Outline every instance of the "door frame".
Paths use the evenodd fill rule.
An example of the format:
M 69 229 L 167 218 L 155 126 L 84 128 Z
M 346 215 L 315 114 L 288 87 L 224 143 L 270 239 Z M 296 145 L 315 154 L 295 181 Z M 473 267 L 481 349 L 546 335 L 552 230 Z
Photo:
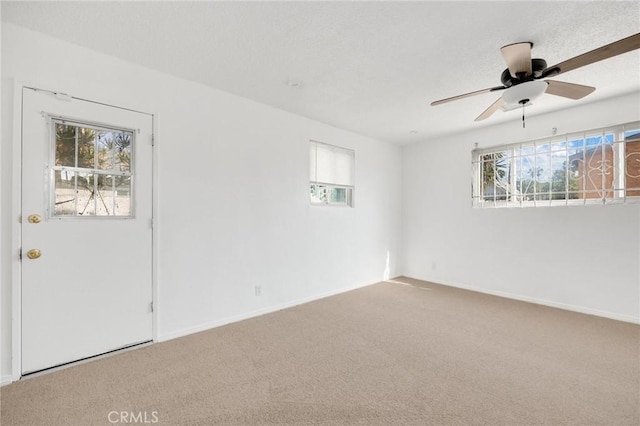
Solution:
M 20 257 L 20 252 L 22 245 L 21 233 L 22 229 L 22 138 L 23 90 L 30 89 L 69 96 L 66 91 L 47 89 L 37 84 L 29 84 L 15 80 L 13 86 L 13 121 L 12 125 L 13 133 L 12 171 L 11 216 L 12 227 L 11 232 L 11 289 L 12 293 L 11 310 L 11 330 L 12 382 L 20 380 L 22 376 L 22 263 Z M 151 244 L 152 268 L 152 343 L 156 343 L 158 339 L 158 319 L 159 307 L 157 278 L 158 274 L 158 225 L 157 217 L 158 207 L 157 132 L 158 114 L 125 107 L 78 96 L 70 95 L 73 100 L 91 102 L 110 107 L 122 109 L 144 114 L 150 117 L 152 121 L 152 140 L 147 142 L 152 144 L 152 240 Z

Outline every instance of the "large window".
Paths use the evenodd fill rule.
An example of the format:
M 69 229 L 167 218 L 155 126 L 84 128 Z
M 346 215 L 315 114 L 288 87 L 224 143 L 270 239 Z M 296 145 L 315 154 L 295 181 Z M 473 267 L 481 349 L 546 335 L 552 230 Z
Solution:
M 640 202 L 640 121 L 613 127 L 559 136 L 533 141 L 490 148 L 473 150 L 473 205 L 479 207 L 493 207 L 604 204 Z
M 310 141 L 310 199 L 312 204 L 353 206 L 355 152 L 351 150 L 314 141 Z

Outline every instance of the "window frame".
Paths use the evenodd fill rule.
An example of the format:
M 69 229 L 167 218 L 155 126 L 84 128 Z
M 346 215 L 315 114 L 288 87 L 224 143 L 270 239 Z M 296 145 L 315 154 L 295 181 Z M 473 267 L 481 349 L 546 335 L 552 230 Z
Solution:
M 504 208 L 627 204 L 640 203 L 640 195 L 627 195 L 628 191 L 640 192 L 635 186 L 631 188 L 626 187 L 628 177 L 627 162 L 628 155 L 626 147 L 630 143 L 638 143 L 638 140 L 627 140 L 626 132 L 640 130 L 640 121 L 547 137 L 521 142 L 480 148 L 476 143 L 476 148 L 472 150 L 471 188 L 472 204 L 473 208 Z M 533 175 L 531 179 L 534 186 L 532 193 L 518 191 L 518 177 L 522 186 L 523 158 L 534 157 L 533 174 L 537 171 L 537 157 L 546 154 L 550 160 L 550 172 L 554 171 L 552 155 L 565 151 L 565 161 L 562 167 L 565 177 L 564 192 L 553 191 L 553 175 L 545 182 L 548 186 L 548 191 L 536 192 L 538 181 Z M 569 185 L 569 179 L 571 157 L 569 144 L 582 139 L 582 160 L 583 168 L 581 173 L 582 189 L 571 191 Z M 509 152 L 508 181 L 504 195 L 498 193 L 497 167 L 496 154 Z M 484 185 L 483 178 L 484 165 L 492 161 L 483 161 L 486 157 L 493 155 L 493 169 L 492 198 L 487 199 L 483 189 Z M 601 149 L 600 166 L 596 168 L 590 166 L 585 173 L 584 165 L 593 159 L 593 153 L 587 161 L 587 151 L 597 148 Z M 602 185 L 592 190 L 588 188 L 587 178 L 593 171 L 598 171 Z M 612 169 L 611 188 L 607 187 L 606 178 L 608 167 Z M 606 155 L 607 146 L 611 147 L 612 164 L 607 164 Z M 600 143 L 592 144 L 594 148 L 590 148 L 589 138 L 602 138 Z M 542 146 L 548 146 L 548 151 L 537 151 Z M 564 193 L 564 198 L 552 198 L 556 195 Z M 569 198 L 573 193 L 584 198 Z M 602 195 L 594 198 L 587 197 L 593 194 Z M 611 141 L 606 137 L 610 134 L 614 135 Z M 532 150 L 527 154 L 522 154 L 525 149 Z M 556 146 L 564 144 L 564 148 L 552 148 Z
M 137 129 L 131 129 L 125 127 L 74 119 L 69 117 L 48 115 L 49 131 L 49 152 L 47 193 L 45 198 L 46 206 L 46 219 L 59 221 L 76 220 L 128 220 L 136 218 L 135 209 L 135 153 Z M 94 174 L 126 176 L 130 179 L 129 189 L 130 205 L 130 211 L 128 215 L 77 215 L 55 215 L 55 173 L 59 171 L 70 171 L 74 173 L 90 173 Z M 107 170 L 91 168 L 60 166 L 56 165 L 56 124 L 86 128 L 98 131 L 129 134 L 131 138 L 130 147 L 130 158 L 129 171 Z
M 310 204 L 313 206 L 322 206 L 347 207 L 354 208 L 355 178 L 355 150 L 315 140 L 309 140 L 310 145 L 322 145 L 328 147 L 333 150 L 345 152 L 349 154 L 351 158 L 350 168 L 352 185 L 339 184 L 330 182 L 325 182 L 317 180 L 309 179 L 309 194 Z M 343 202 L 332 201 L 329 194 L 331 190 L 335 190 L 338 189 L 345 189 L 345 201 Z M 326 188 L 326 193 L 325 200 L 316 201 L 312 195 L 312 189 L 314 186 Z

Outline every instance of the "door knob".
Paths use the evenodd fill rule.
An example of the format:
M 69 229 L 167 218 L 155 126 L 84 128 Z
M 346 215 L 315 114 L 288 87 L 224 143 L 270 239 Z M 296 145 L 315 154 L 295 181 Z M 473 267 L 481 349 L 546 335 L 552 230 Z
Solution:
M 28 222 L 34 224 L 36 224 L 41 222 L 41 216 L 40 216 L 36 214 L 33 214 L 28 216 Z
M 27 257 L 30 259 L 36 259 L 40 257 L 41 255 L 41 251 L 38 249 L 32 249 L 27 252 Z

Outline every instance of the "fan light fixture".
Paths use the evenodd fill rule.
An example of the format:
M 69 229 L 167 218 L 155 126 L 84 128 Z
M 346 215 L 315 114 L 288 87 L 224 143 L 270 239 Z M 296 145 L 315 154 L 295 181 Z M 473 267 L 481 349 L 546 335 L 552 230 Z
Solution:
M 502 96 L 495 101 L 477 117 L 475 121 L 485 120 L 498 110 L 510 110 L 522 104 L 523 112 L 523 128 L 524 126 L 524 107 L 537 97 L 544 93 L 576 100 L 581 99 L 594 91 L 594 87 L 546 79 L 588 65 L 629 52 L 640 49 L 640 32 L 548 67 L 547 62 L 540 58 L 532 58 L 531 53 L 533 43 L 529 41 L 514 43 L 503 46 L 500 50 L 507 67 L 500 76 L 501 85 L 471 92 L 431 102 L 432 106 L 438 105 L 482 94 L 498 91 L 504 91 Z
M 522 119 L 523 129 L 525 126 L 525 120 L 524 107 L 533 99 L 543 94 L 548 89 L 548 82 L 541 80 L 534 80 L 517 84 L 506 89 L 503 93 L 501 98 L 503 103 L 506 105 L 522 105 Z
M 535 80 L 533 81 L 525 82 L 511 87 L 505 90 L 502 95 L 502 99 L 506 104 L 511 105 L 525 104 L 543 94 L 546 90 L 548 86 L 548 82 L 541 80 Z

